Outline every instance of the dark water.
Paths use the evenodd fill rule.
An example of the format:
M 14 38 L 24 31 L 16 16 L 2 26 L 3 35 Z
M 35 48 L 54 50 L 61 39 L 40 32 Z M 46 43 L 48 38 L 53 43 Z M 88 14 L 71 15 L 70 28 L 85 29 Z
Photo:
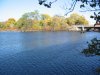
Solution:
M 100 57 L 98 56 L 90 57 L 86 57 L 82 54 L 81 53 L 82 49 L 86 48 L 87 46 L 86 42 L 90 40 L 95 37 L 99 38 L 100 40 L 100 33 L 96 32 L 90 32 L 82 34 L 81 34 L 78 32 L 0 32 L 0 75 L 97 75 L 99 74 L 95 72 L 95 68 L 99 66 L 100 66 Z

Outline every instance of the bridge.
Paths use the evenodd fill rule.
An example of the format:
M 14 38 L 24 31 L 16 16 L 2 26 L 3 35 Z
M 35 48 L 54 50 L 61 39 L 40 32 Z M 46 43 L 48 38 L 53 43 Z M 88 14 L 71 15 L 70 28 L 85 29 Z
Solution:
M 83 31 L 81 32 L 88 31 L 100 31 L 100 25 L 96 25 L 94 26 L 95 25 L 91 26 L 77 25 L 74 25 L 77 29 L 79 31 Z

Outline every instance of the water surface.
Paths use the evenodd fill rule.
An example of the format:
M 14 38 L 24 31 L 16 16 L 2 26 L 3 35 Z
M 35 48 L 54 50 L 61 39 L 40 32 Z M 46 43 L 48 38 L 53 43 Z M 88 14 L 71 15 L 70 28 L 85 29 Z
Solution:
M 95 73 L 95 68 L 99 66 L 100 66 L 100 57 L 96 56 L 92 57 L 86 57 L 82 54 L 81 53 L 82 50 L 87 47 L 87 46 L 86 42 L 91 40 L 92 38 L 96 37 L 100 39 L 100 33 L 96 32 L 89 32 L 82 34 L 78 32 L 0 32 L 0 75 L 97 75 L 96 71 Z

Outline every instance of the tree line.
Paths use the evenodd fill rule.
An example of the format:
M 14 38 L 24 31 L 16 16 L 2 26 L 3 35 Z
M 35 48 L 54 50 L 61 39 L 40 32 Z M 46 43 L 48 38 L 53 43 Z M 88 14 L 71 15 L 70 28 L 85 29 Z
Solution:
M 85 17 L 80 15 L 76 13 L 71 14 L 70 17 L 67 18 L 63 16 L 56 15 L 52 17 L 50 15 L 46 14 L 40 14 L 37 10 L 33 12 L 30 12 L 23 14 L 21 18 L 20 17 L 17 21 L 13 18 L 9 18 L 7 21 L 3 22 L 0 22 L 0 30 L 9 30 L 16 31 L 14 30 L 19 31 L 53 31 L 64 30 L 68 30 L 69 27 L 75 25 L 80 25 L 80 24 L 84 25 L 88 25 L 89 23 L 85 18 Z

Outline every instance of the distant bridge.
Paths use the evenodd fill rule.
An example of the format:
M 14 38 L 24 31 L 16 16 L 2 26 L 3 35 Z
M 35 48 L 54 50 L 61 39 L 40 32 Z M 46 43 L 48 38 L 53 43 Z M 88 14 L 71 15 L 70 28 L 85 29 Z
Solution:
M 90 26 L 78 25 L 73 25 L 78 29 L 76 30 L 85 31 L 100 31 L 100 25 Z

